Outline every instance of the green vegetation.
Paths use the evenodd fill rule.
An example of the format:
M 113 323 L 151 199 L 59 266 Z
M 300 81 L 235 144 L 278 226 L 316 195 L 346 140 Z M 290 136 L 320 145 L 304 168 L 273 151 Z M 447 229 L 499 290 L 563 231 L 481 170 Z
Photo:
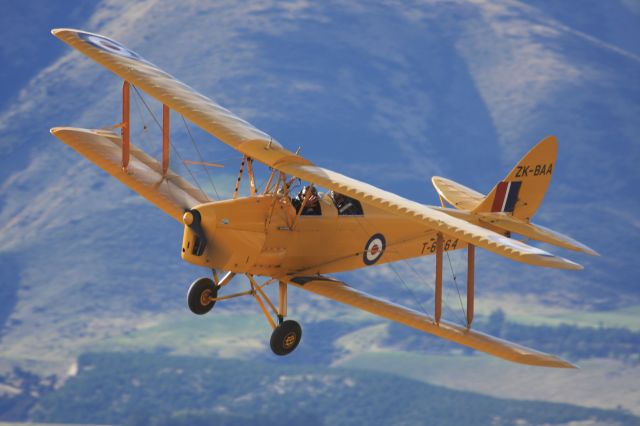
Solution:
M 240 314 L 216 312 L 214 314 L 201 317 L 192 315 L 183 320 L 169 318 L 150 327 L 130 332 L 124 335 L 104 340 L 93 348 L 94 351 L 152 351 L 174 355 L 217 356 L 223 358 L 266 359 L 272 356 L 268 345 L 271 329 L 261 313 L 251 314 Z M 329 365 L 344 354 L 340 349 L 335 347 L 334 342 L 339 337 L 369 324 L 365 322 L 340 319 L 305 323 L 303 327 L 304 342 L 294 353 L 287 357 L 289 362 L 300 363 Z
M 637 384 L 637 379 L 640 375 L 640 367 L 627 364 L 622 361 L 599 359 L 586 360 L 579 363 L 580 369 L 553 369 L 534 367 L 507 362 L 487 355 L 477 354 L 473 356 L 446 354 L 437 355 L 414 352 L 391 351 L 386 350 L 375 352 L 363 352 L 349 357 L 338 363 L 341 367 L 388 373 L 411 379 L 444 386 L 451 389 L 464 390 L 501 398 L 511 398 L 523 400 L 536 400 L 558 402 L 601 408 L 614 409 L 620 407 L 640 416 L 640 407 L 638 403 L 640 395 Z
M 503 311 L 497 310 L 484 320 L 480 320 L 474 323 L 474 328 L 500 338 L 508 340 L 546 352 L 561 355 L 573 361 L 595 358 L 607 358 L 618 359 L 633 363 L 640 362 L 640 333 L 624 328 L 584 327 L 566 324 L 556 326 L 542 325 L 527 325 L 509 321 Z M 445 353 L 453 351 L 472 354 L 472 350 L 400 325 L 395 323 L 391 323 L 384 345 L 409 350 L 436 353 Z
M 277 424 L 333 425 L 368 424 L 428 424 L 432 425 L 489 424 L 558 424 L 588 420 L 617 424 L 637 424 L 639 419 L 623 412 L 585 408 L 573 405 L 499 399 L 461 391 L 456 391 L 385 374 L 311 366 L 274 364 L 232 360 L 138 353 L 94 353 L 80 356 L 78 375 L 69 379 L 64 386 L 43 396 L 28 413 L 29 419 L 42 422 L 91 423 L 138 425 L 179 425 L 213 423 L 220 425 Z
M 578 309 L 568 310 L 558 313 L 541 315 L 517 313 L 509 313 L 508 316 L 511 321 L 527 325 L 542 325 L 555 326 L 567 324 L 582 327 L 626 328 L 631 330 L 640 332 L 640 305 L 633 305 L 610 310 L 588 311 Z
M 128 351 L 153 350 L 177 354 L 204 355 L 208 356 L 215 353 L 225 357 L 231 357 L 240 356 L 260 349 L 263 342 L 270 335 L 270 328 L 264 317 L 257 314 L 231 314 L 216 312 L 212 315 L 204 316 L 187 315 L 179 319 L 173 318 L 168 318 L 152 326 L 143 328 L 114 337 L 97 344 L 94 349 L 98 351 L 111 351 L 115 349 Z
M 485 322 L 478 324 L 479 329 L 498 337 L 534 347 L 539 350 L 561 354 L 573 360 L 578 360 L 592 358 L 613 358 L 636 362 L 640 361 L 640 332 L 634 332 L 624 328 L 581 327 L 565 324 L 554 326 L 530 326 L 507 321 L 505 314 L 500 309 L 492 313 Z

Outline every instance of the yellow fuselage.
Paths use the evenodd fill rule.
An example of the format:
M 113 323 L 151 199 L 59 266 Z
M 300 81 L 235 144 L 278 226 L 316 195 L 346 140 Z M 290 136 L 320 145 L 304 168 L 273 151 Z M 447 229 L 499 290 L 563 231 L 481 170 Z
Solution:
M 199 256 L 193 253 L 196 235 L 190 227 L 185 226 L 182 250 L 182 258 L 189 263 L 214 269 L 276 277 L 288 274 L 324 274 L 350 270 L 373 265 L 433 254 L 435 250 L 436 232 L 411 220 L 394 215 L 363 203 L 364 214 L 356 216 L 338 215 L 338 211 L 330 197 L 326 196 L 320 200 L 322 214 L 318 216 L 297 215 L 294 207 L 286 196 L 279 194 L 256 196 L 203 204 L 194 208 L 200 213 L 202 226 L 208 242 L 204 253 Z M 445 235 L 444 250 L 449 251 L 466 247 L 466 243 Z

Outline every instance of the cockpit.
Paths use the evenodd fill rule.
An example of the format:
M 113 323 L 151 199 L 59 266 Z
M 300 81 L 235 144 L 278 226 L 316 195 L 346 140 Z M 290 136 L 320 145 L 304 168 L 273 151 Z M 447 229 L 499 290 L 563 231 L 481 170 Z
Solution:
M 312 185 L 308 185 L 303 187 L 296 196 L 291 199 L 292 204 L 301 216 L 322 216 L 322 204 L 325 204 L 325 208 L 329 203 L 320 201 L 324 199 L 329 199 L 336 208 L 338 216 L 363 216 L 363 209 L 360 201 L 337 192 L 331 191 L 325 195 L 318 193 L 317 189 Z

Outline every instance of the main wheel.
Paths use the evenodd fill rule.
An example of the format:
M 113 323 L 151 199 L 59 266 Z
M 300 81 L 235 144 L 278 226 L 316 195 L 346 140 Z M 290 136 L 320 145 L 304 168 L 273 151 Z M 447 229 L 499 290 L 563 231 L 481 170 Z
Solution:
M 216 302 L 209 299 L 217 297 L 218 288 L 210 278 L 200 278 L 193 282 L 189 288 L 187 298 L 189 308 L 194 314 L 201 315 L 205 314 L 211 310 Z
M 277 326 L 271 335 L 270 344 L 272 351 L 277 355 L 282 356 L 290 353 L 295 350 L 301 340 L 302 332 L 301 326 L 296 321 L 290 320 L 286 320 Z

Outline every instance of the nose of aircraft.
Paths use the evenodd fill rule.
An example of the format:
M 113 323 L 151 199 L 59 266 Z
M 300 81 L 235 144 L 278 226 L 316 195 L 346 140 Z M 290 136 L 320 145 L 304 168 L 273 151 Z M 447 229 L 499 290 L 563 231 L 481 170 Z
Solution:
M 196 209 L 186 210 L 183 216 L 183 223 L 193 231 L 197 236 L 197 243 L 194 252 L 195 255 L 199 256 L 203 254 L 208 242 L 208 237 L 204 227 L 201 213 Z

